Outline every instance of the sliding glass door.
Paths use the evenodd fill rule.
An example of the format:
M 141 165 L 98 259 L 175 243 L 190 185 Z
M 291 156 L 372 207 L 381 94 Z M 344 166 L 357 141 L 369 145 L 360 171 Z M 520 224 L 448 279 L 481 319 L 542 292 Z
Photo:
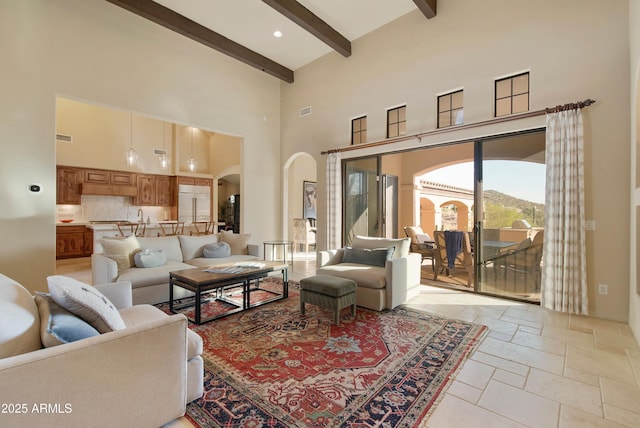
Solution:
M 382 174 L 380 170 L 380 156 L 375 156 L 353 160 L 344 160 L 343 165 L 344 170 L 343 181 L 344 185 L 343 204 L 344 215 L 343 222 L 343 240 L 345 245 L 349 245 L 355 235 L 379 237 L 396 237 L 398 226 L 397 220 L 398 198 L 398 178 L 392 175 Z
M 504 138 L 477 142 L 475 167 L 476 185 L 476 242 L 474 249 L 477 268 L 477 290 L 484 293 L 537 302 L 540 298 L 540 281 L 544 216 L 545 178 L 545 133 L 533 133 L 512 138 Z

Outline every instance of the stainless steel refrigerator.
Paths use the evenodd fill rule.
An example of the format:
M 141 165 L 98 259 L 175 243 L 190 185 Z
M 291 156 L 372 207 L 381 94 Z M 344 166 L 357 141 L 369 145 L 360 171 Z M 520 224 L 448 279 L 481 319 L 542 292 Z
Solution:
M 179 185 L 178 214 L 178 220 L 183 221 L 188 224 L 194 221 L 211 221 L 211 201 L 210 194 L 211 190 L 209 186 L 185 185 Z

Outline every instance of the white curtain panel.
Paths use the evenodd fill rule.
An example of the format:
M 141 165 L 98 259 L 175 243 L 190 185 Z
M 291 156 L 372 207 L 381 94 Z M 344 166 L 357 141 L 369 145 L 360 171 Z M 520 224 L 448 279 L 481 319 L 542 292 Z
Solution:
M 327 226 L 326 241 L 327 249 L 333 249 L 341 247 L 341 226 L 342 200 L 341 177 L 341 153 L 330 153 L 327 158 L 326 169 L 327 185 L 326 189 L 327 199 Z
M 542 303 L 546 308 L 558 311 L 579 314 L 588 314 L 586 269 L 584 195 L 583 128 L 582 115 L 580 109 L 575 109 L 547 114 L 546 119 L 546 187 L 545 210 L 545 230 L 543 250 L 542 289 Z

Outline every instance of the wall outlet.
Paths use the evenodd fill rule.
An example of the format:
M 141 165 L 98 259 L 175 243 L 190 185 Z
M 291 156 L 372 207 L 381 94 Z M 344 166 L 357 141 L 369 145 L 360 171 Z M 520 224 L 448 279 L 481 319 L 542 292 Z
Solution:
M 585 220 L 585 230 L 590 230 L 592 231 L 596 229 L 596 221 L 594 220 Z
M 607 295 L 608 293 L 608 285 L 606 284 L 599 284 L 598 286 L 598 290 L 599 294 L 603 295 Z

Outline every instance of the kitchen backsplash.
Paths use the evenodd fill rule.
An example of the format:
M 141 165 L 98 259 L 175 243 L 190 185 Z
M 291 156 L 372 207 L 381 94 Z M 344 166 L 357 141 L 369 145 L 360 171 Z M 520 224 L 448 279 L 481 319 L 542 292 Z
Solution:
M 145 222 L 149 218 L 152 223 L 169 219 L 169 208 L 165 207 L 147 206 L 135 206 L 131 204 L 133 198 L 129 197 L 109 196 L 82 195 L 81 205 L 56 205 L 57 212 L 56 215 L 57 221 L 64 219 L 71 219 L 77 222 L 99 221 L 110 220 L 126 220 L 135 221 L 139 219 L 137 210 L 142 208 Z

